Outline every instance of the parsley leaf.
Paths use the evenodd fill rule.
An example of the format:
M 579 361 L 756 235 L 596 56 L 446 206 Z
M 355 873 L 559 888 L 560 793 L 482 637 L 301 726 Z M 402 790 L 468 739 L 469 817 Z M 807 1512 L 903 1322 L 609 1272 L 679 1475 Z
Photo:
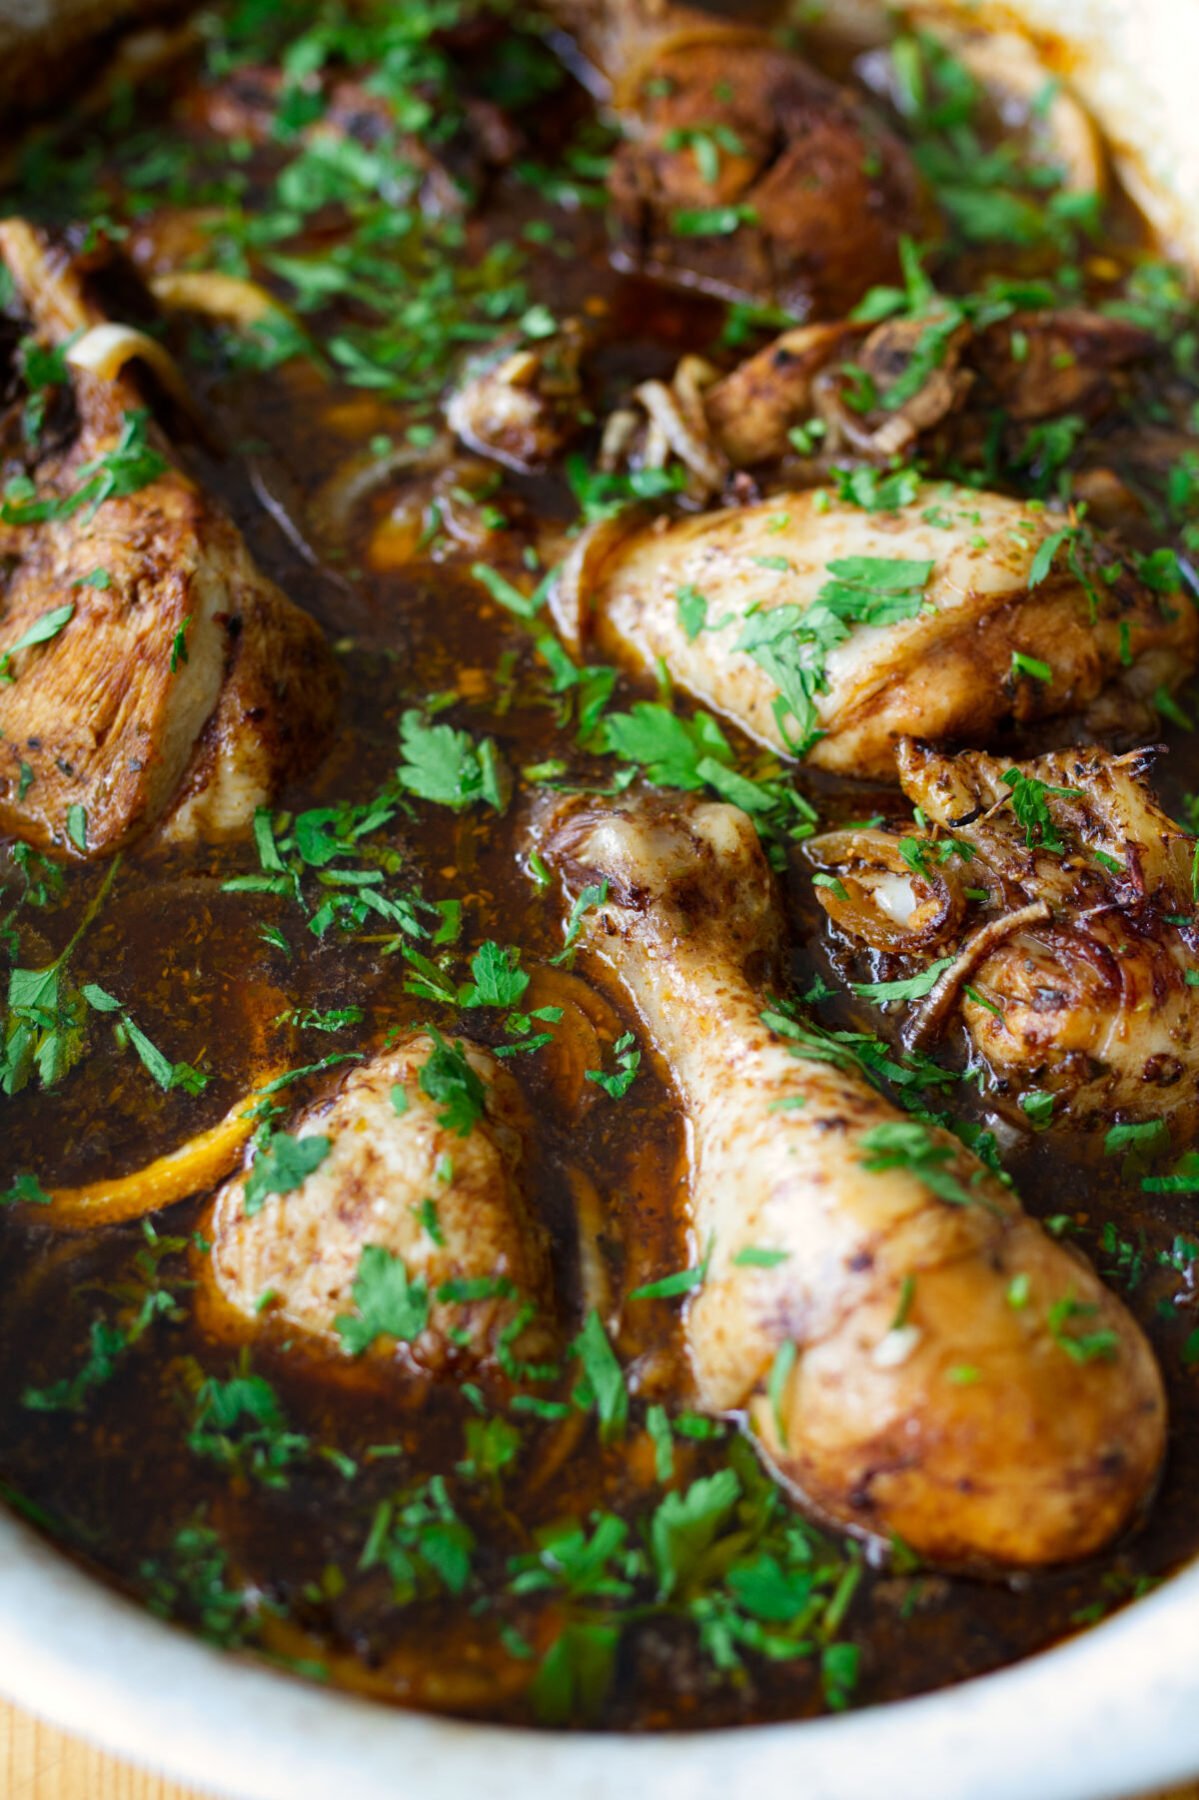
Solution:
M 1025 842 L 1028 847 L 1039 847 L 1052 854 L 1061 854 L 1066 847 L 1056 829 L 1048 803 L 1049 796 L 1076 798 L 1082 790 L 1052 786 L 1034 777 L 1026 775 L 1013 765 L 1001 778 L 1011 791 L 1010 800 L 1013 813 L 1025 832 Z
M 504 1008 L 516 1006 L 529 985 L 530 976 L 519 968 L 520 950 L 513 948 L 504 948 L 490 939 L 482 944 L 470 961 L 473 983 L 463 987 L 459 996 L 460 1003 L 465 1007 L 486 1006 Z
M 336 1316 L 334 1324 L 345 1348 L 351 1355 L 359 1356 L 382 1335 L 400 1342 L 412 1342 L 426 1329 L 429 1315 L 429 1299 L 426 1284 L 420 1279 L 411 1279 L 403 1260 L 380 1246 L 368 1245 L 363 1248 L 351 1290 L 357 1313 Z
M 735 1471 L 727 1468 L 692 1482 L 686 1492 L 669 1492 L 656 1509 L 651 1523 L 650 1538 L 655 1569 L 659 1579 L 659 1598 L 666 1599 L 685 1587 L 702 1570 L 703 1562 L 741 1497 L 741 1484 Z
M 186 1441 L 192 1452 L 235 1474 L 247 1475 L 272 1488 L 287 1487 L 289 1466 L 309 1450 L 309 1438 L 289 1430 L 281 1404 L 271 1384 L 262 1376 L 252 1373 L 244 1355 L 229 1380 L 207 1377 L 197 1393 L 194 1421 Z
M 1092 1331 L 1073 1328 L 1099 1313 L 1098 1303 L 1083 1302 L 1069 1296 L 1053 1304 L 1049 1309 L 1048 1322 L 1051 1335 L 1060 1348 L 1076 1363 L 1114 1359 L 1119 1349 L 1119 1335 L 1114 1329 L 1108 1328 Z
M 52 640 L 61 633 L 74 616 L 76 606 L 72 600 L 62 605 L 43 612 L 0 656 L 0 681 L 10 681 L 14 679 L 10 673 L 11 658 L 18 652 Z
M 583 1327 L 571 1346 L 571 1354 L 579 1359 L 583 1369 L 583 1379 L 575 1389 L 574 1400 L 585 1407 L 594 1406 L 598 1418 L 601 1442 L 608 1443 L 623 1437 L 627 1427 L 629 1399 L 624 1373 L 610 1343 L 598 1312 L 591 1310 Z
M 78 471 L 79 484 L 69 495 L 38 498 L 24 495 L 7 497 L 0 507 L 0 523 L 22 525 L 69 518 L 86 506 L 89 520 L 106 500 L 135 494 L 168 471 L 168 461 L 148 441 L 149 412 L 141 409 L 124 413 L 118 442 L 111 450 L 82 465 Z
M 258 1150 L 246 1182 L 244 1208 L 247 1217 L 259 1212 L 269 1194 L 284 1196 L 298 1188 L 324 1162 L 332 1147 L 332 1139 L 322 1135 L 293 1136 L 276 1131 L 265 1147 Z
M 821 735 L 815 697 L 828 690 L 826 659 L 828 652 L 850 637 L 852 624 L 883 626 L 915 617 L 923 608 L 925 588 L 934 568 L 933 560 L 850 557 L 833 560 L 826 566 L 833 579 L 825 583 L 807 609 L 788 603 L 750 613 L 735 648 L 751 655 L 779 687 L 773 714 L 792 754 L 804 755 Z
M 585 886 L 573 903 L 568 920 L 561 951 L 550 959 L 553 965 L 569 964 L 576 944 L 581 934 L 587 913 L 593 909 L 604 905 L 608 897 L 608 883 L 605 879 L 598 884 Z
M 24 1171 L 17 1174 L 9 1188 L 0 1195 L 0 1205 L 27 1204 L 48 1205 L 52 1204 L 52 1196 L 44 1190 L 36 1176 L 30 1172 Z
M 836 497 L 840 500 L 857 506 L 869 512 L 893 512 L 912 503 L 919 496 L 920 474 L 913 468 L 903 468 L 885 473 L 870 467 L 849 468 L 834 467 L 831 472 L 836 488 Z
M 634 1033 L 628 1032 L 621 1035 L 611 1047 L 618 1066 L 615 1073 L 607 1074 L 599 1070 L 590 1069 L 585 1072 L 585 1079 L 599 1086 L 613 1099 L 623 1098 L 635 1079 L 641 1063 L 641 1053 L 635 1046 L 636 1042 Z
M 419 711 L 411 709 L 402 715 L 400 731 L 403 760 L 397 772 L 401 786 L 420 798 L 458 810 L 483 801 L 502 813 L 506 805 L 505 774 L 497 749 L 490 738 L 476 744 L 469 734 L 445 724 L 428 725 Z
M 868 983 L 850 983 L 853 994 L 880 1004 L 893 1001 L 910 1001 L 925 997 L 931 992 L 942 974 L 954 962 L 953 956 L 936 960 L 925 969 L 908 978 Z
M 951 1172 L 942 1166 L 953 1159 L 954 1151 L 950 1146 L 937 1143 L 927 1125 L 915 1120 L 894 1120 L 878 1125 L 863 1135 L 860 1146 L 867 1154 L 861 1159 L 863 1167 L 870 1172 L 882 1172 L 900 1168 L 911 1173 L 941 1199 L 953 1205 L 966 1206 L 974 1204 L 974 1198 Z
M 463 1137 L 468 1136 L 486 1111 L 486 1088 L 460 1047 L 446 1041 L 438 1032 L 430 1028 L 435 1048 L 420 1070 L 418 1078 L 420 1089 L 444 1110 L 438 1114 L 438 1122 Z
M 609 714 L 603 725 L 603 745 L 606 750 L 643 767 L 651 783 L 692 791 L 705 786 L 706 776 L 700 772 L 704 760 L 713 758 L 723 763 L 731 762 L 731 749 L 718 723 L 702 711 L 689 720 L 658 703 L 639 700 L 627 713 Z

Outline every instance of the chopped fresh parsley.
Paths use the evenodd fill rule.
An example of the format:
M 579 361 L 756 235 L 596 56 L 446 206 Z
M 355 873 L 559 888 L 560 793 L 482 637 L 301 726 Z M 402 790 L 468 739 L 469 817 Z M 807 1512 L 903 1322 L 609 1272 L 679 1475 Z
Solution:
M 708 1274 L 713 1246 L 710 1239 L 700 1264 L 693 1268 L 681 1270 L 632 1290 L 628 1296 L 631 1301 L 678 1298 L 703 1286 Z
M 829 562 L 830 577 L 807 608 L 788 603 L 750 611 L 735 648 L 754 657 L 780 690 L 772 711 L 789 750 L 798 755 L 806 754 L 821 734 L 815 696 L 827 690 L 826 658 L 829 651 L 848 638 L 855 623 L 881 627 L 915 617 L 925 604 L 925 589 L 935 566 L 931 560 L 848 557 Z
M 1017 821 L 1024 830 L 1026 846 L 1037 847 L 1054 854 L 1063 854 L 1065 845 L 1056 828 L 1048 801 L 1050 797 L 1078 798 L 1082 790 L 1049 785 L 1035 777 L 1026 775 L 1013 765 L 1002 777 L 1010 792 L 1010 804 Z
M 914 468 L 902 468 L 887 472 L 865 466 L 857 468 L 836 467 L 831 471 L 838 499 L 871 512 L 894 512 L 914 502 L 918 496 L 921 477 Z
M 118 441 L 111 450 L 79 467 L 78 484 L 68 495 L 41 497 L 27 491 L 31 485 L 25 476 L 10 482 L 0 512 L 0 524 L 23 525 L 67 519 L 86 507 L 89 520 L 107 500 L 137 493 L 169 470 L 166 459 L 148 442 L 149 413 L 143 409 L 125 412 Z
M 410 709 L 403 714 L 400 727 L 402 761 L 397 772 L 401 787 L 420 798 L 458 811 L 483 801 L 502 813 L 507 803 L 506 776 L 498 751 L 490 738 L 477 743 L 469 734 L 444 723 L 429 725 L 419 711 Z
M 601 1441 L 607 1443 L 624 1437 L 627 1426 L 629 1399 L 624 1373 L 609 1340 L 598 1312 L 592 1310 L 571 1347 L 571 1353 L 581 1364 L 583 1375 L 574 1392 L 575 1403 L 586 1409 L 595 1408 Z
M 517 949 L 502 947 L 491 940 L 482 944 L 471 960 L 472 983 L 460 990 L 459 1003 L 468 1007 L 490 1007 L 505 1008 L 517 1005 L 528 987 L 530 976 L 519 967 L 520 953 Z
M 925 997 L 931 992 L 944 972 L 954 962 L 953 956 L 936 960 L 925 969 L 908 978 L 867 983 L 852 983 L 851 988 L 856 995 L 879 1004 L 895 1001 L 911 1001 Z
M 912 1174 L 941 1199 L 953 1205 L 966 1206 L 974 1204 L 977 1197 L 969 1192 L 952 1172 L 943 1166 L 955 1157 L 952 1148 L 935 1140 L 928 1126 L 915 1120 L 897 1120 L 883 1123 L 866 1132 L 861 1139 L 862 1166 L 872 1173 L 900 1169 Z
M 614 1043 L 612 1049 L 617 1066 L 615 1072 L 607 1073 L 600 1070 L 590 1069 L 585 1072 L 586 1079 L 598 1085 L 613 1099 L 622 1099 L 635 1080 L 641 1063 L 641 1053 L 636 1047 L 636 1042 L 633 1032 L 623 1033 Z
M 1061 1349 L 1076 1363 L 1085 1363 L 1096 1360 L 1112 1360 L 1120 1347 L 1118 1333 L 1113 1329 L 1085 1330 L 1084 1323 L 1099 1314 L 1099 1305 L 1093 1302 L 1083 1302 L 1072 1296 L 1056 1301 L 1049 1309 L 1048 1320 L 1050 1334 Z
M 285 1196 L 299 1188 L 310 1175 L 322 1165 L 332 1149 L 332 1139 L 322 1135 L 291 1136 L 282 1132 L 274 1132 L 264 1147 L 258 1149 L 246 1180 L 244 1208 L 247 1217 L 259 1212 L 269 1195 Z
M 334 1324 L 345 1350 L 355 1356 L 361 1355 L 381 1336 L 410 1343 L 426 1329 L 429 1317 L 429 1295 L 424 1281 L 410 1277 L 402 1259 L 380 1246 L 368 1245 L 362 1249 L 357 1272 L 351 1285 L 356 1312 L 336 1316 Z
M 45 1191 L 37 1177 L 29 1171 L 18 1172 L 7 1191 L 0 1193 L 0 1205 L 30 1204 L 47 1205 L 52 1204 L 52 1196 Z
M 461 1137 L 468 1137 L 486 1111 L 486 1088 L 459 1045 L 449 1043 L 436 1031 L 430 1028 L 434 1049 L 420 1070 L 418 1080 L 422 1093 L 443 1109 L 438 1115 L 438 1122 Z
M 598 884 L 585 886 L 574 901 L 568 918 L 562 948 L 551 960 L 555 965 L 570 964 L 576 945 L 583 930 L 588 913 L 606 903 L 608 896 L 608 884 L 605 880 Z
M 14 678 L 11 672 L 12 658 L 20 652 L 52 640 L 58 636 L 70 622 L 75 612 L 75 602 L 70 601 L 44 612 L 0 655 L 0 683 L 11 682 Z

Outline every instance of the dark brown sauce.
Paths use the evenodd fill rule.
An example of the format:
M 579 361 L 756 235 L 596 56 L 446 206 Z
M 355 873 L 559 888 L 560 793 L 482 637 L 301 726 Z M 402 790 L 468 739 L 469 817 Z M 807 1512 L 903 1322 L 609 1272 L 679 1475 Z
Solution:
M 161 1316 L 77 1411 L 33 1411 L 21 1396 L 74 1374 L 86 1360 L 92 1321 L 126 1315 L 146 1240 L 137 1224 L 63 1238 L 31 1209 L 0 1214 L 0 1469 L 10 1494 L 70 1552 L 128 1592 L 151 1597 L 178 1533 L 200 1518 L 218 1533 L 232 1571 L 296 1629 L 273 1640 L 295 1657 L 332 1661 L 335 1678 L 406 1698 L 409 1671 L 431 1657 L 479 1675 L 447 1700 L 452 1709 L 516 1720 L 529 1716 L 522 1665 L 499 1645 L 498 1626 L 515 1624 L 544 1649 L 552 1608 L 508 1592 L 508 1563 L 541 1524 L 601 1507 L 640 1520 L 660 1493 L 636 1403 L 630 1442 L 601 1448 L 589 1420 L 529 1424 L 517 1469 L 494 1487 L 455 1478 L 471 1402 L 404 1371 L 336 1373 L 266 1320 L 252 1347 L 252 1368 L 272 1383 L 290 1429 L 355 1461 L 353 1478 L 316 1453 L 296 1459 L 279 1488 L 226 1472 L 185 1443 L 202 1375 L 229 1376 L 239 1351 L 190 1300 L 203 1252 L 186 1246 L 160 1264 L 178 1316 Z M 115 990 L 156 1044 L 213 1072 L 205 1095 L 160 1094 L 101 1018 L 89 1022 L 90 1052 L 60 1085 L 3 1101 L 0 1185 L 28 1168 L 49 1188 L 137 1168 L 218 1119 L 270 1063 L 296 1067 L 334 1051 L 372 1048 L 395 1026 L 456 1016 L 405 993 L 402 958 L 332 932 L 318 943 L 290 901 L 221 891 L 222 879 L 258 867 L 248 845 L 178 854 L 134 850 L 71 963 L 74 976 Z M 1149 1198 L 1091 1143 L 1058 1132 L 1005 1147 L 1005 1161 L 1032 1213 L 1064 1214 L 1150 1334 L 1168 1379 L 1172 1421 L 1169 1461 L 1150 1515 L 1126 1543 L 1084 1567 L 1003 1583 L 867 1570 L 841 1632 L 863 1651 L 857 1701 L 884 1701 L 980 1673 L 1047 1645 L 1193 1555 L 1199 1543 L 1193 1496 L 1199 1476 L 1199 1387 L 1180 1355 L 1196 1315 L 1190 1278 L 1158 1260 L 1178 1236 L 1199 1233 L 1197 1206 L 1186 1194 Z M 470 555 L 384 575 L 365 568 L 367 537 L 401 492 L 394 484 L 364 508 L 338 562 L 314 569 L 265 512 L 237 455 L 222 459 L 191 446 L 192 463 L 232 509 L 259 561 L 337 640 L 345 686 L 340 737 L 313 781 L 282 798 L 288 809 L 370 799 L 395 768 L 399 713 L 480 670 L 478 703 L 460 700 L 439 717 L 495 739 L 512 770 L 562 757 L 577 780 L 609 780 L 612 766 L 586 762 L 556 724 L 528 633 L 467 576 Z M 696 1254 L 680 1224 L 681 1130 L 668 1078 L 650 1059 L 620 1104 L 563 1105 L 550 1052 L 511 1061 L 537 1124 L 530 1199 L 551 1230 L 564 1319 L 579 1317 L 576 1233 L 568 1170 L 581 1169 L 605 1199 L 604 1249 L 614 1292 L 687 1266 Z M 387 831 L 426 899 L 461 899 L 465 948 L 489 938 L 521 947 L 526 968 L 542 968 L 561 946 L 561 906 L 529 880 L 521 852 L 535 788 L 522 781 L 506 815 L 417 805 Z M 822 1706 L 815 1658 L 775 1663 L 750 1656 L 737 1677 L 716 1676 L 685 1620 L 658 1620 L 626 1630 L 598 1723 L 611 1728 L 705 1727 L 806 1715 Z M 304 368 L 225 375 L 190 366 L 234 444 L 252 438 L 266 479 L 294 513 L 361 444 L 395 420 L 362 389 L 316 384 Z M 570 256 L 530 249 L 530 293 L 562 316 L 585 305 L 608 320 L 599 410 L 639 374 L 669 370 L 682 347 L 709 347 L 722 311 L 612 274 L 598 213 L 553 214 Z M 494 1608 L 474 1620 L 464 1601 L 424 1600 L 400 1607 L 383 1570 L 358 1570 L 376 1508 L 410 1483 L 441 1472 L 477 1538 L 476 1573 Z M 675 1302 L 626 1307 L 618 1348 L 651 1395 L 689 1401 Z M 68 938 L 100 876 L 71 873 L 62 906 L 22 915 L 21 962 L 46 962 Z M 829 968 L 799 851 L 786 873 L 797 994 Z M 563 482 L 506 477 L 499 497 L 521 539 L 520 513 L 571 516 Z M 511 178 L 488 196 L 485 234 L 509 239 L 546 208 Z M 329 1035 L 273 1027 L 281 1010 L 361 1006 L 362 1023 Z M 871 811 L 874 793 L 798 775 L 827 820 Z M 724 1465 L 728 1444 L 675 1441 L 676 1471 L 684 1481 Z M 1106 1222 L 1143 1254 L 1144 1273 L 1132 1288 L 1099 1246 Z M 203 1230 L 207 1195 L 154 1219 L 159 1232 L 184 1240 Z M 1199 782 L 1194 742 L 1174 737 L 1166 799 Z M 822 1004 L 823 1021 L 885 1031 L 877 1012 L 836 999 Z M 358 430 L 338 437 L 324 422 L 336 404 L 357 407 Z M 545 135 L 563 134 L 582 104 L 575 96 L 547 120 Z M 290 960 L 260 938 L 263 923 L 282 929 L 295 951 Z M 521 565 L 498 535 L 486 559 L 510 573 Z M 516 700 L 498 712 L 496 671 L 506 667 Z M 620 994 L 604 989 L 622 1029 L 637 1026 Z M 486 1042 L 489 1017 L 475 1013 L 466 1028 Z

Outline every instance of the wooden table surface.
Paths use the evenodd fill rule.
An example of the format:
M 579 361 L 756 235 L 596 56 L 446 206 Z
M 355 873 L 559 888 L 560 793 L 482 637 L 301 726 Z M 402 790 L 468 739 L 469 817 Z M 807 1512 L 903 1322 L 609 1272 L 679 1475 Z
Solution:
M 208 1796 L 108 1757 L 80 1741 L 65 1735 L 22 1712 L 0 1701 L 0 1795 L 5 1800 L 209 1800 Z M 1199 1800 L 1199 1784 L 1155 1796 L 1147 1796 L 1145 1800 Z
M 156 1775 L 113 1760 L 81 1741 L 69 1737 L 0 1701 L 0 1793 L 4 1800 L 208 1800 L 193 1789 L 184 1789 Z

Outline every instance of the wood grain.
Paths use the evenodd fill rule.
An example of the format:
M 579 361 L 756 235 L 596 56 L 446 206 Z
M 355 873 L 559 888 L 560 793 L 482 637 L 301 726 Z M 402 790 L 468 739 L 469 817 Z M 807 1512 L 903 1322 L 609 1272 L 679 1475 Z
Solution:
M 4 1800 L 208 1800 L 194 1790 L 180 1787 L 155 1774 L 112 1759 L 82 1741 L 67 1736 L 26 1713 L 0 1702 L 0 1793 Z
M 0 1701 L 0 1795 L 5 1800 L 210 1800 L 196 1790 L 183 1788 L 159 1776 L 108 1757 L 85 1743 L 62 1733 L 27 1714 Z M 1199 1800 L 1199 1783 L 1151 1796 L 1144 1800 Z

